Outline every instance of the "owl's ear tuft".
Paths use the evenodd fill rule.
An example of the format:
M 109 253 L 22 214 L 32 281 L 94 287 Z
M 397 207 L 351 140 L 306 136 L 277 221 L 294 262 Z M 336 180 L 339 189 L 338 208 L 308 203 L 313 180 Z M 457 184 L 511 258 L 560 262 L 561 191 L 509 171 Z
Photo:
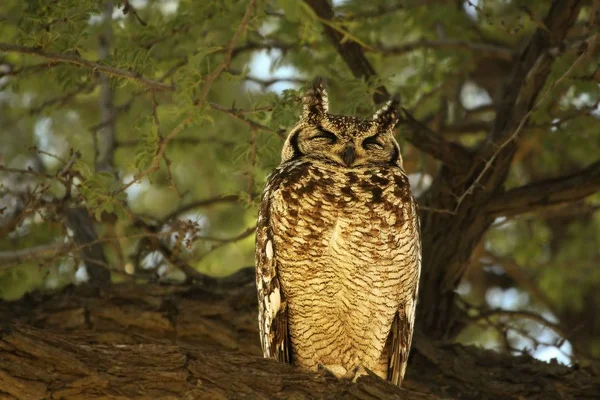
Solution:
M 382 130 L 386 131 L 393 130 L 399 120 L 400 116 L 400 112 L 399 108 L 400 104 L 399 96 L 393 96 L 388 102 L 375 113 L 372 119 L 377 123 Z
M 328 96 L 326 88 L 326 83 L 324 79 L 320 77 L 316 77 L 311 86 L 303 96 L 304 114 L 305 117 L 317 116 L 318 117 L 328 112 Z

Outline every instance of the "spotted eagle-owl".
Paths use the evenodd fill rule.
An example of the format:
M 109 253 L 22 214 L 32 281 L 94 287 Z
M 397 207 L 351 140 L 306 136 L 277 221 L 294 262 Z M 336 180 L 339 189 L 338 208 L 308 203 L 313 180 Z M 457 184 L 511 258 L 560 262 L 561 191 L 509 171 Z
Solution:
M 404 375 L 413 332 L 421 259 L 420 233 L 417 212 L 394 132 L 398 119 L 398 101 L 391 100 L 369 120 L 328 113 L 328 99 L 324 82 L 318 78 L 303 98 L 303 115 L 291 130 L 283 147 L 281 163 L 269 177 L 261 201 L 258 219 L 256 245 L 256 277 L 259 305 L 259 328 L 264 356 L 314 371 L 323 368 L 340 377 L 357 378 L 368 370 L 400 386 Z

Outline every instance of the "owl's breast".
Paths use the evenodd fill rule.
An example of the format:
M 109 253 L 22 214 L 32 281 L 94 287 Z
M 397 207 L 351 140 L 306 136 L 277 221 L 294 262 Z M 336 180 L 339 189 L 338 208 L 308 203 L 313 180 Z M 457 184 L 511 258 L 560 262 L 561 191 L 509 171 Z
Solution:
M 281 166 L 270 178 L 268 185 L 270 226 L 274 243 L 274 252 L 281 284 L 287 300 L 290 322 L 290 333 L 297 362 L 306 366 L 314 366 L 318 363 L 343 365 L 348 368 L 361 363 L 372 369 L 378 365 L 393 318 L 400 304 L 413 294 L 418 280 L 418 233 L 415 210 L 407 178 L 399 167 L 346 169 L 307 162 L 296 162 Z
M 396 167 L 353 169 L 336 168 L 306 162 L 291 165 L 272 180 L 271 212 L 274 235 L 280 244 L 277 255 L 293 264 L 310 259 L 316 269 L 315 260 L 326 257 L 330 263 L 340 264 L 365 265 L 377 260 L 379 264 L 397 262 L 396 251 L 412 232 L 414 213 L 408 180 L 402 170 Z

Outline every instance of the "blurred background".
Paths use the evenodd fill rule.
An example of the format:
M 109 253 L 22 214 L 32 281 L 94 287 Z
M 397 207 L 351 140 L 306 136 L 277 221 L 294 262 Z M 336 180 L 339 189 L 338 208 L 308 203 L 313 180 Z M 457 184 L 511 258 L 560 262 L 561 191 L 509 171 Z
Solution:
M 299 96 L 315 75 L 328 78 L 331 112 L 369 117 L 376 108 L 372 96 L 383 83 L 413 116 L 446 139 L 476 150 L 490 130 L 515 56 L 547 13 L 547 1 L 483 0 L 334 1 L 332 27 L 360 44 L 379 77 L 368 81 L 355 78 L 322 31 L 322 21 L 303 1 L 259 1 L 247 19 L 248 1 L 136 0 L 103 3 L 89 0 L 31 1 L 4 0 L 0 6 L 0 298 L 14 301 L 33 291 L 53 292 L 69 285 L 107 277 L 102 271 L 110 271 L 111 281 L 155 281 L 178 284 L 203 275 L 224 276 L 253 265 L 256 204 L 267 175 L 278 163 L 283 138 L 300 113 Z M 598 193 L 564 207 L 497 219 L 473 252 L 471 263 L 457 290 L 460 304 L 469 318 L 456 341 L 569 364 L 600 357 L 600 319 L 595 316 L 600 302 L 600 197 Z M 588 2 L 551 71 L 552 92 L 545 96 L 525 127 L 506 184 L 507 188 L 575 172 L 598 160 L 600 153 L 600 71 L 596 44 L 598 1 Z M 416 197 L 425 191 L 439 171 L 439 162 L 407 143 L 402 126 L 397 134 Z M 582 46 L 590 49 L 585 60 L 564 76 L 581 54 Z

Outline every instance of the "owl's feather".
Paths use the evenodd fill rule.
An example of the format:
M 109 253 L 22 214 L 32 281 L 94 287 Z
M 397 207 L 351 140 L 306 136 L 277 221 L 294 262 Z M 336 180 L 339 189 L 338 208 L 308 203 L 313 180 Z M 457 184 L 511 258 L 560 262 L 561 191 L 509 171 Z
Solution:
M 287 306 L 285 295 L 281 288 L 276 262 L 273 236 L 270 226 L 270 204 L 268 190 L 265 190 L 257 224 L 256 239 L 256 281 L 258 293 L 259 312 L 258 317 L 262 349 L 264 358 L 273 358 L 279 361 L 289 363 L 291 362 L 289 340 Z
M 390 348 L 387 380 L 400 387 L 405 374 L 413 335 L 418 294 L 418 285 L 413 285 L 413 292 L 411 297 L 401 304 L 394 318 L 390 332 L 391 350 Z M 418 250 L 417 248 L 418 258 L 415 264 L 417 271 L 417 282 L 420 277 L 421 261 L 421 243 L 417 240 Z M 418 217 L 412 219 L 414 231 L 420 233 L 420 225 Z M 417 215 L 416 201 L 413 199 L 411 206 L 413 214 Z

